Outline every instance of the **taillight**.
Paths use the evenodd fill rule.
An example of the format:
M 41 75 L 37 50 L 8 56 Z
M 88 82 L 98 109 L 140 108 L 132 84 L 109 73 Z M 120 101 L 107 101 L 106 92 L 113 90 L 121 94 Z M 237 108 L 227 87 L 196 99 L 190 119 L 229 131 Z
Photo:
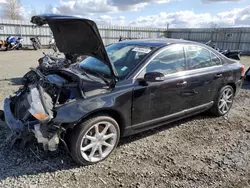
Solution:
M 242 63 L 241 65 L 242 68 L 241 75 L 242 76 L 246 75 L 245 74 L 245 67 Z

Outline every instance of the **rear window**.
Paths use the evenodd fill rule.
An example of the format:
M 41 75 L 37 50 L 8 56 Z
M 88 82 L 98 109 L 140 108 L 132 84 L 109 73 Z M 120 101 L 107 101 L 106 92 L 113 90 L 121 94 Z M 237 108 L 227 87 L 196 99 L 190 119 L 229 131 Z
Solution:
M 211 64 L 212 66 L 221 65 L 222 64 L 220 59 L 214 54 L 211 52 Z

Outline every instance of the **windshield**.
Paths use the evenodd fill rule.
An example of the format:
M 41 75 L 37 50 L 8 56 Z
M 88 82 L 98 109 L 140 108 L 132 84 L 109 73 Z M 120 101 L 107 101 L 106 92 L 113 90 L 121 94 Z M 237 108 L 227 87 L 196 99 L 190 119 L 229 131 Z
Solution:
M 106 50 L 109 56 L 110 60 L 113 64 L 116 69 L 119 78 L 124 78 L 142 61 L 153 49 L 152 47 L 133 45 L 135 44 L 115 43 L 117 44 L 113 44 L 106 47 Z M 110 70 L 108 66 L 97 59 L 92 57 L 89 57 L 85 59 L 80 63 L 80 67 L 86 71 L 93 72 L 97 72 L 103 75 L 104 76 L 109 77 L 111 74 Z

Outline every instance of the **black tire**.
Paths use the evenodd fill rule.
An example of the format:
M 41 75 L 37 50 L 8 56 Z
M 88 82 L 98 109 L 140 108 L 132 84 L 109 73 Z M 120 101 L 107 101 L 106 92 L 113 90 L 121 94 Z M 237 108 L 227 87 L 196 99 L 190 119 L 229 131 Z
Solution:
M 38 50 L 38 48 L 37 43 L 34 43 L 33 41 L 33 46 L 34 50 Z
M 54 44 L 52 48 L 55 53 L 58 52 L 56 44 L 55 46 Z
M 42 47 L 42 45 L 39 39 L 37 39 L 37 46 L 40 50 Z
M 17 48 L 16 46 L 16 50 L 22 50 L 23 48 L 22 44 L 19 44 Z
M 246 75 L 245 79 L 248 81 L 250 81 L 250 75 Z
M 214 104 L 209 111 L 210 111 L 211 114 L 217 117 L 224 116 L 229 113 L 230 110 L 232 106 L 234 98 L 235 91 L 234 90 L 230 85 L 226 85 L 228 86 L 225 86 L 222 88 L 221 89 L 216 97 L 215 101 L 214 99 Z M 219 108 L 219 103 L 222 96 L 225 90 L 226 90 L 229 89 L 232 91 L 232 102 L 229 106 L 229 108 L 226 112 L 222 113 Z
M 5 121 L 4 111 L 2 110 L 0 110 L 0 120 Z
M 250 68 L 246 71 L 245 75 L 245 79 L 248 81 L 250 81 Z
M 68 146 L 69 151 L 71 156 L 76 163 L 80 165 L 90 165 L 98 163 L 106 159 L 113 151 L 116 147 L 119 141 L 120 137 L 120 131 L 118 123 L 112 118 L 108 116 L 102 115 L 98 115 L 100 116 L 94 116 L 81 123 L 81 124 L 77 126 L 70 132 L 66 135 L 66 139 L 65 140 Z M 116 130 L 117 134 L 114 147 L 106 157 L 99 161 L 95 162 L 91 162 L 84 159 L 81 153 L 81 143 L 85 134 L 87 134 L 91 128 L 92 127 L 99 122 L 103 122 L 104 121 L 108 122 L 112 124 Z
M 6 46 L 4 51 L 8 51 L 9 49 L 9 45 Z

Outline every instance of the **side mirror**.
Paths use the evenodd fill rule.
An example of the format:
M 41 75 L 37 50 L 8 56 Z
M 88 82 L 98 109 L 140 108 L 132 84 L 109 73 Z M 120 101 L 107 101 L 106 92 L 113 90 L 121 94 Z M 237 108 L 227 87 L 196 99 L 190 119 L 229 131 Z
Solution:
M 144 75 L 144 80 L 147 82 L 161 82 L 165 80 L 165 75 L 159 72 L 149 72 Z

